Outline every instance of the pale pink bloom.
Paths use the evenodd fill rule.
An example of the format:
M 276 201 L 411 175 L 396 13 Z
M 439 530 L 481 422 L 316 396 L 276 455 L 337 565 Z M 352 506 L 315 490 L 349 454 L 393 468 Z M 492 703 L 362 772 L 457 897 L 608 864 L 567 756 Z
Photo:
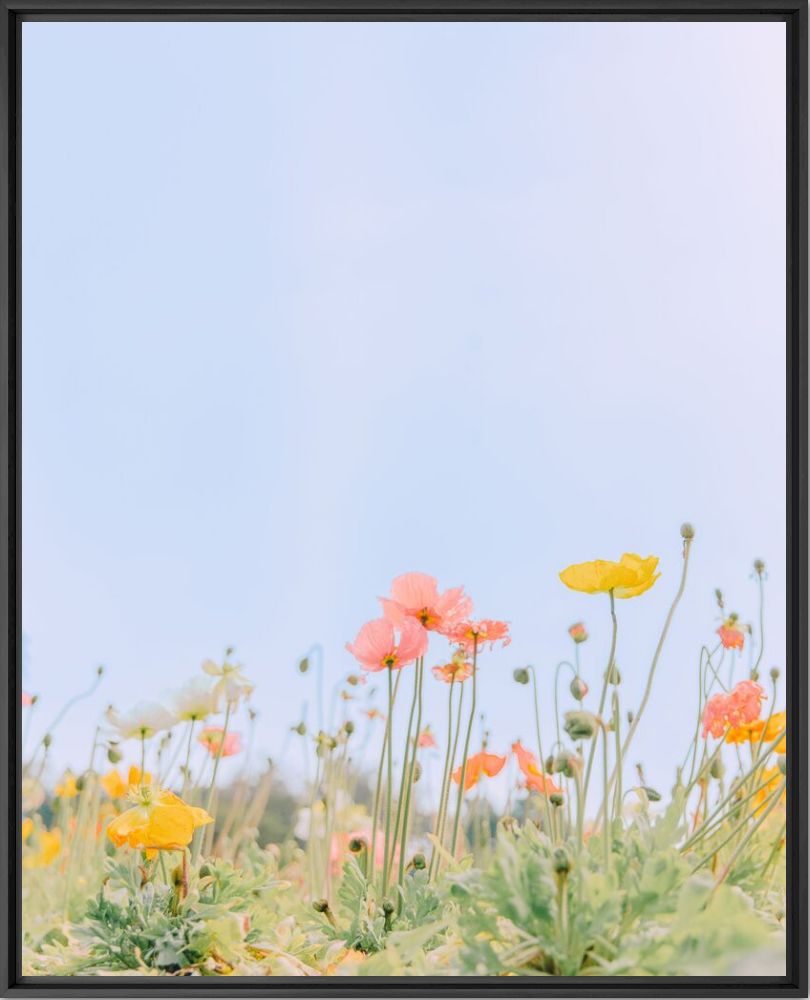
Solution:
M 449 684 L 453 681 L 462 682 L 471 676 L 473 672 L 473 668 L 467 657 L 467 652 L 462 646 L 453 653 L 450 663 L 434 666 L 431 671 L 435 677 Z
M 417 741 L 420 748 L 436 748 L 438 745 L 429 726 L 420 733 Z
M 738 649 L 742 650 L 744 646 L 744 631 L 736 623 L 736 618 L 730 617 L 717 629 L 717 633 L 724 648 L 729 649 Z
M 21 698 L 22 703 L 22 707 L 31 707 L 34 703 L 34 697 L 30 694 L 24 691 L 23 690 Z
M 424 629 L 415 618 L 406 618 L 397 629 L 386 617 L 367 622 L 360 630 L 354 642 L 346 645 L 347 650 L 355 656 L 363 669 L 374 672 L 388 668 L 400 669 L 425 654 L 428 644 L 428 636 Z
M 380 597 L 385 617 L 398 626 L 409 617 L 418 621 L 425 629 L 447 635 L 453 627 L 471 615 L 473 606 L 470 598 L 464 594 L 464 587 L 451 588 L 440 594 L 436 579 L 426 574 L 411 572 L 397 577 L 392 584 L 390 599 Z
M 496 641 L 502 641 L 504 647 L 512 641 L 509 635 L 509 626 L 507 622 L 491 620 L 461 622 L 448 633 L 448 638 L 462 645 L 466 650 L 471 651 L 476 647 L 481 650 L 485 643 L 490 643 L 490 649 Z
M 710 734 L 715 738 L 720 738 L 724 734 L 726 726 L 726 715 L 728 696 L 724 694 L 715 694 L 708 700 L 703 713 L 703 737 L 705 738 Z
M 222 747 L 220 757 L 230 757 L 242 751 L 241 735 L 237 732 L 229 732 L 223 737 L 223 727 L 213 726 L 204 728 L 198 737 L 198 741 L 208 750 L 212 757 L 216 757 L 219 752 L 220 744 Z

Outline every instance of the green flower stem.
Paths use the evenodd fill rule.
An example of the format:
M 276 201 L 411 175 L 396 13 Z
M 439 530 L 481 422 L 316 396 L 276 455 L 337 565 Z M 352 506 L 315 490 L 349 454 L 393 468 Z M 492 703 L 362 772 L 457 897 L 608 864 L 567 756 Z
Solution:
M 418 744 L 418 740 L 421 728 L 422 710 L 422 691 L 424 664 L 424 656 L 418 662 L 416 667 L 417 673 L 418 695 L 416 729 L 413 744 L 409 775 L 407 783 L 403 822 L 402 827 L 398 873 L 398 885 L 402 886 L 404 875 L 405 859 L 409 826 L 410 808 L 416 769 Z
M 448 811 L 453 771 L 457 753 L 461 729 L 462 713 L 465 691 L 464 683 L 461 683 L 454 736 L 444 800 L 442 811 L 442 818 L 439 833 L 439 843 L 443 848 L 447 824 Z M 441 870 L 442 860 L 439 856 L 437 860 L 437 875 Z
M 570 668 L 573 674 L 574 679 L 577 679 L 579 675 L 578 668 L 568 660 L 562 660 L 557 666 L 555 670 L 554 691 L 554 707 L 556 730 L 556 736 L 557 746 L 561 745 L 560 724 L 558 702 L 558 689 L 559 673 L 561 668 L 566 666 Z
M 472 700 L 466 733 L 465 743 L 460 774 L 459 788 L 456 805 L 456 811 L 454 819 L 453 833 L 450 848 L 451 853 L 455 856 L 457 848 L 458 835 L 462 810 L 467 763 L 476 705 L 477 689 L 477 658 L 478 638 L 476 634 L 473 641 Z
M 603 748 L 603 771 L 605 822 L 603 831 L 604 853 L 604 865 L 605 875 L 608 875 L 610 867 L 610 850 L 611 832 L 608 782 L 609 778 L 608 771 L 609 767 L 608 752 L 608 733 L 606 725 L 602 722 Z M 594 734 L 594 743 L 596 740 L 596 734 Z
M 218 770 L 228 730 L 233 703 L 229 700 L 226 709 L 222 732 L 214 761 L 205 810 L 210 816 L 214 797 Z M 202 844 L 202 836 L 195 836 L 193 855 L 194 862 L 198 860 Z M 186 851 L 183 852 L 184 864 L 187 864 Z M 199 827 L 197 834 L 203 829 Z
M 784 778 L 780 785 L 763 803 L 763 812 L 746 834 L 734 851 L 731 858 L 724 868 L 716 883 L 715 889 L 725 881 L 745 848 L 756 832 L 760 828 L 777 804 L 786 786 L 786 781 Z M 692 870 L 692 874 L 708 861 L 730 840 L 737 834 L 736 829 L 709 855 L 700 862 Z
M 195 720 L 191 719 L 189 722 L 189 728 L 185 762 L 183 773 L 183 780 L 181 798 L 185 798 L 188 788 L 189 782 L 190 760 L 192 748 L 192 743 Z
M 387 670 L 388 688 L 388 718 L 387 723 L 388 733 L 386 759 L 387 765 L 384 853 L 382 881 L 382 890 L 384 895 L 387 891 L 389 878 L 390 862 L 389 852 L 391 844 L 392 796 L 393 774 L 392 739 L 392 719 L 394 702 L 393 689 L 393 674 L 392 667 L 388 666 Z
M 618 692 L 614 689 L 612 697 L 612 716 L 615 735 L 615 747 L 617 766 L 616 796 L 614 802 L 614 813 L 613 820 L 619 819 L 621 829 L 623 829 L 622 818 L 622 806 L 623 802 L 622 781 L 623 770 L 620 721 L 620 704 Z
M 437 811 L 434 829 L 434 837 L 439 838 L 442 825 L 442 812 L 445 804 L 446 790 L 450 777 L 450 760 L 453 731 L 453 695 L 455 684 L 455 676 L 454 674 L 449 685 L 448 706 L 448 721 L 447 744 L 443 768 L 443 773 L 439 801 L 439 806 Z M 429 869 L 429 878 L 432 882 L 438 852 L 434 844 Z
M 415 741 L 412 747 L 412 739 L 413 725 L 419 691 L 419 661 L 415 663 L 413 693 L 410 709 L 402 759 L 400 785 L 392 841 L 392 857 L 390 861 L 390 867 L 393 872 L 394 862 L 393 855 L 396 851 L 396 846 L 400 837 L 406 794 L 406 785 L 410 771 L 410 760 L 412 755 L 415 760 L 416 750 Z
M 542 743 L 536 673 L 534 666 L 530 667 L 533 684 L 533 691 L 535 724 L 539 758 L 539 769 L 544 776 L 545 774 L 545 761 Z M 551 807 L 549 801 L 549 796 L 545 792 L 542 796 L 544 801 L 547 823 L 548 824 L 549 836 L 552 836 L 552 818 Z
M 612 672 L 615 656 L 617 641 L 617 618 L 615 610 L 615 597 L 612 588 L 609 592 L 610 610 L 612 622 L 612 633 L 610 649 L 607 666 L 605 671 L 597 715 L 601 716 L 604 710 L 608 688 Z M 597 741 L 593 738 L 585 775 L 584 789 L 582 794 L 586 801 L 596 750 Z
M 366 866 L 366 876 L 368 882 L 374 878 L 376 858 L 376 846 L 382 790 L 383 773 L 386 757 L 386 751 L 390 736 L 391 718 L 391 712 L 389 711 L 385 726 L 376 783 L 372 816 L 372 826 L 371 843 L 369 847 Z M 401 670 L 397 675 L 394 690 L 394 700 L 395 702 L 401 675 Z
M 759 644 L 758 655 L 751 672 L 752 676 L 756 675 L 763 657 L 765 641 L 764 622 L 764 586 L 762 573 L 757 573 L 759 596 Z
M 676 610 L 684 593 L 687 577 L 692 538 L 685 538 L 683 546 L 683 561 L 681 577 L 678 589 L 668 612 L 651 664 L 641 702 L 626 735 L 622 750 L 623 757 L 626 756 L 628 750 L 649 700 L 658 663 Z
M 690 840 L 690 846 L 693 846 L 710 835 L 716 833 L 728 819 L 731 813 L 731 809 L 728 813 L 713 816 L 711 820 L 704 818 L 703 822 L 693 834 Z M 732 809 L 734 812 L 747 803 L 760 792 L 768 787 L 771 782 L 765 781 L 747 793 L 743 798 L 733 800 Z

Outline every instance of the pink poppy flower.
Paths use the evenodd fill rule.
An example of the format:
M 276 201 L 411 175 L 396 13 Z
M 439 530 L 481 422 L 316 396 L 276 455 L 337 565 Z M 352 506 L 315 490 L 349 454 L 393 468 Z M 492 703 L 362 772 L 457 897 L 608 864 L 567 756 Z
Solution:
M 736 617 L 730 617 L 724 621 L 722 625 L 717 629 L 717 633 L 724 648 L 729 649 L 743 649 L 745 636 L 743 629 L 738 626 Z
M 426 574 L 412 572 L 401 575 L 393 581 L 390 598 L 380 598 L 385 617 L 399 627 L 408 617 L 417 620 L 425 629 L 447 635 L 450 629 L 471 615 L 473 606 L 470 598 L 464 594 L 464 587 L 451 588 L 440 594 L 436 579 Z
M 450 662 L 446 664 L 434 666 L 432 669 L 433 676 L 449 685 L 454 679 L 457 682 L 462 682 L 472 676 L 473 670 L 472 664 L 467 658 L 467 654 L 465 648 L 459 648 L 453 655 Z
M 216 757 L 219 752 L 220 744 L 222 747 L 220 757 L 230 757 L 242 751 L 241 735 L 237 732 L 229 732 L 223 737 L 223 727 L 213 726 L 202 730 L 198 737 L 198 741 L 208 750 L 212 757 Z
M 731 692 L 716 694 L 710 698 L 705 707 L 703 715 L 703 737 L 710 735 L 716 738 L 722 737 L 728 727 L 737 727 L 751 723 L 758 719 L 761 711 L 761 703 L 765 695 L 764 689 L 754 681 L 745 680 L 738 683 Z
M 438 745 L 429 726 L 420 733 L 417 741 L 420 748 L 437 748 Z
M 34 703 L 34 696 L 24 691 L 23 690 L 21 698 L 22 703 L 22 707 L 31 707 Z
M 360 630 L 354 642 L 346 645 L 347 650 L 355 656 L 363 669 L 374 672 L 388 668 L 399 669 L 407 665 L 425 654 L 428 644 L 428 634 L 415 618 L 406 618 L 397 630 L 389 619 L 381 618 L 366 623 Z
M 466 621 L 456 626 L 447 634 L 451 641 L 459 643 L 468 651 L 472 651 L 477 643 L 477 648 L 482 649 L 485 643 L 490 643 L 490 649 L 496 641 L 501 641 L 504 647 L 512 641 L 509 635 L 509 626 L 507 622 L 491 620 L 481 620 L 479 621 Z

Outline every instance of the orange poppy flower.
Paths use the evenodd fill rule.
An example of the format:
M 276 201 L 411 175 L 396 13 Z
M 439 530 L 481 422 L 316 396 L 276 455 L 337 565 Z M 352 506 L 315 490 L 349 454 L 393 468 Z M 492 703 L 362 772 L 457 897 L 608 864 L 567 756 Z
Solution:
M 467 791 L 479 782 L 482 776 L 494 777 L 502 770 L 507 760 L 506 756 L 482 752 L 467 758 L 466 771 L 464 781 L 464 790 Z M 460 766 L 452 773 L 452 780 L 457 784 L 461 783 L 462 766 Z

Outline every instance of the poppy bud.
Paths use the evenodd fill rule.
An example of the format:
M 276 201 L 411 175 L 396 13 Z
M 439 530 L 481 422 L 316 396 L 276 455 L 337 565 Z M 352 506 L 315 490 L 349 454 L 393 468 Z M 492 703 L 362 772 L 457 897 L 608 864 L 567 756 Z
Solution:
M 719 588 L 715 588 L 715 596 L 718 606 L 722 611 L 724 608 L 724 601 L 722 592 Z
M 770 669 L 770 676 L 773 681 L 776 681 L 780 675 L 780 671 L 778 667 L 775 666 Z
M 583 761 L 578 755 L 567 750 L 562 749 L 552 761 L 552 767 L 547 769 L 552 773 L 560 773 L 567 777 L 572 778 L 581 771 Z
M 749 675 L 750 680 L 757 682 L 759 680 L 760 674 L 756 668 L 752 668 Z
M 554 793 L 549 796 L 549 800 L 552 805 L 556 807 L 559 807 L 563 805 L 563 796 L 558 793 Z
M 107 750 L 107 755 L 108 761 L 112 764 L 116 764 L 121 761 L 122 755 L 116 750 L 111 747 Z
M 754 562 L 754 569 L 758 576 L 762 576 L 765 570 L 765 562 L 761 559 L 756 559 Z
M 386 917 L 390 916 L 394 912 L 395 908 L 393 903 L 388 899 L 384 899 L 382 902 L 382 911 Z
M 686 540 L 690 540 L 694 538 L 695 534 L 695 530 L 692 524 L 688 522 L 684 522 L 681 526 L 680 532 L 682 537 Z
M 721 758 L 717 757 L 712 762 L 710 768 L 710 776 L 718 780 L 722 778 L 725 773 L 725 766 Z
M 606 673 L 608 683 L 609 683 L 615 686 L 621 684 L 621 675 L 615 662 L 613 662 Z
M 419 761 L 416 761 L 414 768 L 414 776 L 413 780 L 415 784 L 421 778 L 422 774 L 422 767 Z
M 575 676 L 572 680 L 570 686 L 570 691 L 573 697 L 578 701 L 582 701 L 587 694 L 589 689 L 587 684 L 579 676 Z
M 350 853 L 356 854 L 360 853 L 366 846 L 366 842 L 361 838 L 355 837 L 350 840 L 348 845 Z
M 347 677 L 347 683 L 352 686 L 357 686 L 360 682 L 360 678 L 356 675 L 352 674 Z
M 425 855 L 421 853 L 416 853 L 413 857 L 412 861 L 413 865 L 416 870 L 423 870 L 426 866 L 426 860 Z
M 555 873 L 559 875 L 566 875 L 570 872 L 571 864 L 570 859 L 568 854 L 564 848 L 558 848 L 554 850 L 552 857 L 552 866 Z
M 344 724 L 344 729 L 347 735 L 352 735 L 355 730 L 354 724 L 350 719 Z
M 214 874 L 214 870 L 212 866 L 207 863 L 203 863 L 200 867 L 199 874 L 201 878 L 212 877 Z
M 578 741 L 591 738 L 595 732 L 596 726 L 596 720 L 592 713 L 584 711 L 570 711 L 565 714 L 564 728 L 573 741 Z
M 660 793 L 652 787 L 646 786 L 642 786 L 645 793 L 650 802 L 656 802 L 660 801 L 662 797 Z
M 76 790 L 80 792 L 84 789 L 86 782 L 84 777 L 85 776 L 81 775 L 75 779 L 75 784 Z
M 328 900 L 324 898 L 320 898 L 313 901 L 312 905 L 315 912 L 326 913 L 329 909 L 329 905 Z
M 777 759 L 777 763 L 780 771 L 782 775 L 786 775 L 786 771 L 787 761 L 786 755 L 779 755 Z
M 298 665 L 298 669 L 301 674 L 306 674 L 309 668 L 309 658 L 305 656 L 299 661 Z
M 627 713 L 627 718 L 628 724 L 632 724 L 635 716 L 634 717 L 634 713 L 632 710 L 628 710 Z
M 568 631 L 570 636 L 576 644 L 584 643 L 589 637 L 586 629 L 584 623 L 578 622 L 569 627 Z
M 550 755 L 546 758 L 544 770 L 548 773 L 554 773 L 555 769 L 555 759 L 553 755 Z
M 97 670 L 97 676 L 99 677 L 103 676 L 105 668 L 103 665 L 98 665 Z
M 529 683 L 530 678 L 528 669 L 522 667 L 520 668 L 516 668 L 513 672 L 513 677 L 516 682 L 520 684 L 525 685 Z
M 50 733 L 46 733 L 43 738 L 42 741 L 43 746 L 47 749 L 51 746 L 53 739 Z

